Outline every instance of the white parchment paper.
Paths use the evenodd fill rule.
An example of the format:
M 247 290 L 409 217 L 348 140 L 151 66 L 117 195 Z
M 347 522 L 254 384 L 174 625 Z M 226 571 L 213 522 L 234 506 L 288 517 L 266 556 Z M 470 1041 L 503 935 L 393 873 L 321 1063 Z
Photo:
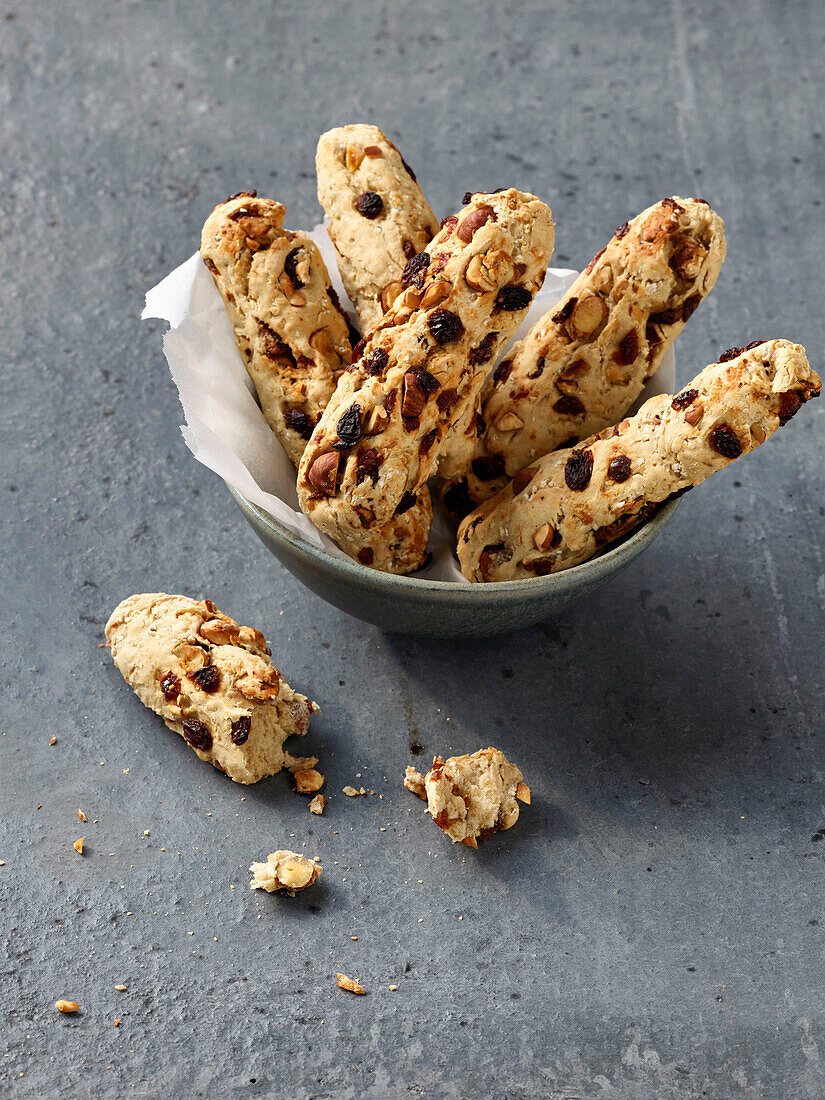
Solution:
M 297 536 L 337 557 L 346 557 L 328 537 L 320 533 L 298 507 L 295 470 L 265 420 L 256 399 L 254 388 L 235 344 L 233 332 L 221 298 L 197 252 L 148 292 L 142 317 L 166 320 L 170 326 L 163 339 L 163 350 L 178 392 L 186 423 L 180 427 L 184 440 L 195 458 Z M 416 575 L 429 580 L 463 581 L 455 553 L 453 530 L 437 505 L 429 546 L 433 561 Z M 560 299 L 579 273 L 573 270 L 548 268 L 546 279 L 514 339 L 521 339 L 544 312 Z M 338 274 L 334 250 L 323 223 L 310 233 L 322 254 L 341 303 L 355 317 Z M 656 377 L 647 386 L 636 405 L 657 393 L 673 391 L 675 378 L 675 358 L 670 348 Z

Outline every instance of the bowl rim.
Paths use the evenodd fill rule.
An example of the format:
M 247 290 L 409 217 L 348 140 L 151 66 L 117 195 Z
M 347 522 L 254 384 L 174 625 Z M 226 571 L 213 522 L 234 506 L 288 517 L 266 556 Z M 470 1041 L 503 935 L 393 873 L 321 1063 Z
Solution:
M 348 558 L 334 558 L 324 548 L 314 546 L 295 535 L 276 519 L 226 483 L 230 493 L 242 511 L 256 523 L 265 528 L 273 539 L 327 570 L 358 583 L 393 591 L 399 594 L 446 598 L 461 595 L 464 600 L 482 600 L 491 596 L 518 595 L 547 596 L 552 590 L 563 591 L 601 576 L 629 555 L 634 557 L 651 543 L 671 520 L 681 501 L 680 497 L 671 498 L 661 503 L 652 517 L 614 547 L 578 565 L 547 576 L 476 584 L 456 581 L 436 581 L 409 575 L 399 575 L 372 569 Z

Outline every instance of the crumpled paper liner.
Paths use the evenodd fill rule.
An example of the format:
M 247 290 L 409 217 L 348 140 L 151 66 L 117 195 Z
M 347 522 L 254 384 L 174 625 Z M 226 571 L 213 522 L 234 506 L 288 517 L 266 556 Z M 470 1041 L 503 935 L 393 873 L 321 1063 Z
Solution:
M 296 472 L 263 416 L 239 352 L 223 302 L 198 251 L 147 293 L 142 317 L 166 320 L 170 326 L 163 339 L 163 351 L 178 392 L 186 423 L 180 427 L 185 442 L 195 458 L 298 537 L 340 559 L 347 556 L 299 510 L 296 488 Z M 428 566 L 414 575 L 436 581 L 463 581 L 456 556 L 453 528 L 435 500 L 435 516 L 428 546 L 433 558 Z M 541 316 L 560 298 L 579 274 L 573 270 L 548 268 L 546 279 L 514 339 L 521 339 Z M 341 282 L 332 245 L 323 223 L 309 233 L 321 251 L 333 284 L 344 306 L 354 318 L 354 311 Z M 655 394 L 674 390 L 675 358 L 671 347 L 658 373 L 645 389 L 634 408 Z

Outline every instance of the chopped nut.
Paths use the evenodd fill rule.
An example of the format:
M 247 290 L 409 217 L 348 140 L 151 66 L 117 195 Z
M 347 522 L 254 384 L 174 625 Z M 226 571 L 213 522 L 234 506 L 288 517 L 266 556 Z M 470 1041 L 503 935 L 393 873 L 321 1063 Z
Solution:
M 513 272 L 513 266 L 512 259 L 507 252 L 500 249 L 494 249 L 489 252 L 475 256 L 470 260 L 465 272 L 465 280 L 470 287 L 481 292 L 490 292 L 494 291 L 507 282 Z
M 319 456 L 310 466 L 307 476 L 310 483 L 315 488 L 324 493 L 331 495 L 335 494 L 338 471 L 339 457 L 338 452 L 329 452 Z
M 318 815 L 323 815 L 326 803 L 326 797 L 322 794 L 318 794 L 309 801 L 308 808 L 311 813 Z
M 114 1027 L 119 1027 L 120 1025 L 120 1020 L 121 1019 L 117 1018 L 114 1021 Z
M 71 1014 L 79 1011 L 81 1005 L 76 1002 L 62 999 L 55 1001 L 55 1008 L 62 1013 L 67 1014 Z
M 449 283 L 442 280 L 435 280 L 427 286 L 421 299 L 420 306 L 423 309 L 427 309 L 435 305 L 449 296 L 451 288 Z
M 334 360 L 336 364 L 339 358 L 333 346 L 331 339 L 327 330 L 322 328 L 317 331 L 310 336 L 309 341 L 310 346 L 325 358 L 329 362 Z
M 694 404 L 685 414 L 684 418 L 685 422 L 693 426 L 697 425 L 702 419 L 704 412 L 704 405 L 700 402 Z
M 280 674 L 276 668 L 269 666 L 264 666 L 259 670 L 252 673 L 247 673 L 237 679 L 234 685 L 236 690 L 245 697 L 253 701 L 262 702 L 272 701 L 277 698 L 280 690 L 281 682 Z
M 531 805 L 531 792 L 529 787 L 523 782 L 519 782 L 516 787 L 515 797 L 519 800 L 528 805 Z
M 401 281 L 395 281 L 388 284 L 381 293 L 380 299 L 382 308 L 385 313 L 389 311 L 402 289 Z
M 404 787 L 422 799 L 426 801 L 426 793 L 425 780 L 423 775 L 410 765 L 406 769 L 403 783 Z
M 80 837 L 73 843 L 73 847 L 75 851 L 82 855 L 84 848 L 84 837 Z
M 363 434 L 367 436 L 371 436 L 379 434 L 384 430 L 389 422 L 389 416 L 386 410 L 383 406 L 376 406 L 367 417 L 364 425 Z
M 352 144 L 348 144 L 346 151 L 346 167 L 351 171 L 356 171 L 360 166 L 366 154 L 366 150 L 362 150 Z
M 347 976 L 341 973 L 336 973 L 336 983 L 339 988 L 360 995 L 365 994 L 366 990 L 358 982 Z
M 491 219 L 496 220 L 496 215 L 493 207 L 486 204 L 468 214 L 460 223 L 456 232 L 459 239 L 466 243 L 470 242 L 473 238 L 478 229 Z
M 77 815 L 78 819 L 82 822 L 86 822 L 87 818 L 85 814 L 82 810 L 78 808 L 77 811 Z
M 295 786 L 295 790 L 299 793 L 313 793 L 319 791 L 324 784 L 325 778 L 317 769 L 312 768 L 294 772 Z
M 579 336 L 588 336 L 595 332 L 607 315 L 607 306 L 601 298 L 593 296 L 578 299 L 569 322 Z
M 402 301 L 405 306 L 410 309 L 417 309 L 422 299 L 422 291 L 413 286 L 409 286 L 406 290 L 403 295 Z
M 557 537 L 557 532 L 548 522 L 539 527 L 534 535 L 534 541 L 539 550 L 546 551 L 552 547 Z
M 216 645 L 232 645 L 239 638 L 240 628 L 232 621 L 228 619 L 215 618 L 204 622 L 199 629 L 200 635 L 209 642 Z
M 498 419 L 495 423 L 496 430 L 503 432 L 510 432 L 521 428 L 525 425 L 523 421 L 514 411 L 505 411 Z

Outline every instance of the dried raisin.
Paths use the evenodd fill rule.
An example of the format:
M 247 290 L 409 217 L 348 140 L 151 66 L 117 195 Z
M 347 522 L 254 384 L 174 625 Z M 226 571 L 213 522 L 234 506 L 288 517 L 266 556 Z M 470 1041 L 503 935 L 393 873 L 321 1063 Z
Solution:
M 484 456 L 474 459 L 471 464 L 473 472 L 478 479 L 483 482 L 489 482 L 505 474 L 505 465 L 504 458 L 499 455 L 493 455 L 491 456 Z
M 510 312 L 520 311 L 529 307 L 532 301 L 532 296 L 529 290 L 521 286 L 512 285 L 503 287 L 497 294 L 494 305 L 494 309 Z
M 302 438 L 308 441 L 311 437 L 314 426 L 310 417 L 305 411 L 294 407 L 287 406 L 284 410 L 284 422 L 287 429 L 295 432 Z
M 572 395 L 564 395 L 557 400 L 553 406 L 554 411 L 563 416 L 576 417 L 584 415 L 585 411 L 585 407 L 579 398 Z
M 714 427 L 708 435 L 708 442 L 711 448 L 721 456 L 731 460 L 738 458 L 743 452 L 743 447 L 733 428 L 723 423 Z
M 364 360 L 363 367 L 366 373 L 372 376 L 377 376 L 383 373 L 387 366 L 389 359 L 388 353 L 382 349 L 378 348 L 371 352 L 369 356 Z
M 348 449 L 354 446 L 362 436 L 362 425 L 360 405 L 356 402 L 349 407 L 339 419 L 335 428 L 340 440 L 332 445 L 339 450 Z
M 430 262 L 430 255 L 425 251 L 413 256 L 409 259 L 404 268 L 401 279 L 401 283 L 402 289 L 412 286 L 421 289 L 425 279 Z
M 218 668 L 214 665 L 208 665 L 201 669 L 188 674 L 190 679 L 194 682 L 199 689 L 206 693 L 213 693 L 219 690 L 220 684 L 220 673 Z
M 498 332 L 489 332 L 480 343 L 470 350 L 468 358 L 471 365 L 476 366 L 482 365 L 490 360 L 493 355 L 495 343 L 498 336 Z
M 416 502 L 417 498 L 415 494 L 410 491 L 405 491 L 400 500 L 394 512 L 394 515 L 401 515 L 407 512 Z
M 251 729 L 251 716 L 243 716 L 232 723 L 230 735 L 232 742 L 236 745 L 241 745 L 247 742 Z
M 297 274 L 296 268 L 297 258 L 302 249 L 297 248 L 290 251 L 287 255 L 284 264 L 284 271 L 292 283 L 295 289 L 299 289 L 304 285 L 303 281 Z
M 611 459 L 608 466 L 607 475 L 612 480 L 620 483 L 626 481 L 629 477 L 631 473 L 631 463 L 629 458 L 625 455 L 618 455 Z
M 437 344 L 444 345 L 459 340 L 464 334 L 464 326 L 457 314 L 445 309 L 435 309 L 427 317 L 428 328 Z
M 185 718 L 182 723 L 182 728 L 183 734 L 187 742 L 195 748 L 201 751 L 208 751 L 212 746 L 213 741 L 212 736 L 204 724 L 199 720 L 195 718 Z
M 496 367 L 493 373 L 493 379 L 495 384 L 499 385 L 506 381 L 512 370 L 512 360 L 508 358 L 501 361 Z
M 592 475 L 593 465 L 593 455 L 591 450 L 573 450 L 565 465 L 564 475 L 567 486 L 573 491 L 583 491 L 589 483 Z
M 368 219 L 372 220 L 378 217 L 382 212 L 384 208 L 384 202 L 380 195 L 374 192 L 365 192 L 355 200 L 355 208 L 361 215 Z
M 180 693 L 180 680 L 178 676 L 169 670 L 160 681 L 160 687 L 165 699 L 170 702 L 176 700 Z
M 698 395 L 697 389 L 688 389 L 676 395 L 672 400 L 671 407 L 675 410 L 681 410 L 686 408 L 691 405 Z

